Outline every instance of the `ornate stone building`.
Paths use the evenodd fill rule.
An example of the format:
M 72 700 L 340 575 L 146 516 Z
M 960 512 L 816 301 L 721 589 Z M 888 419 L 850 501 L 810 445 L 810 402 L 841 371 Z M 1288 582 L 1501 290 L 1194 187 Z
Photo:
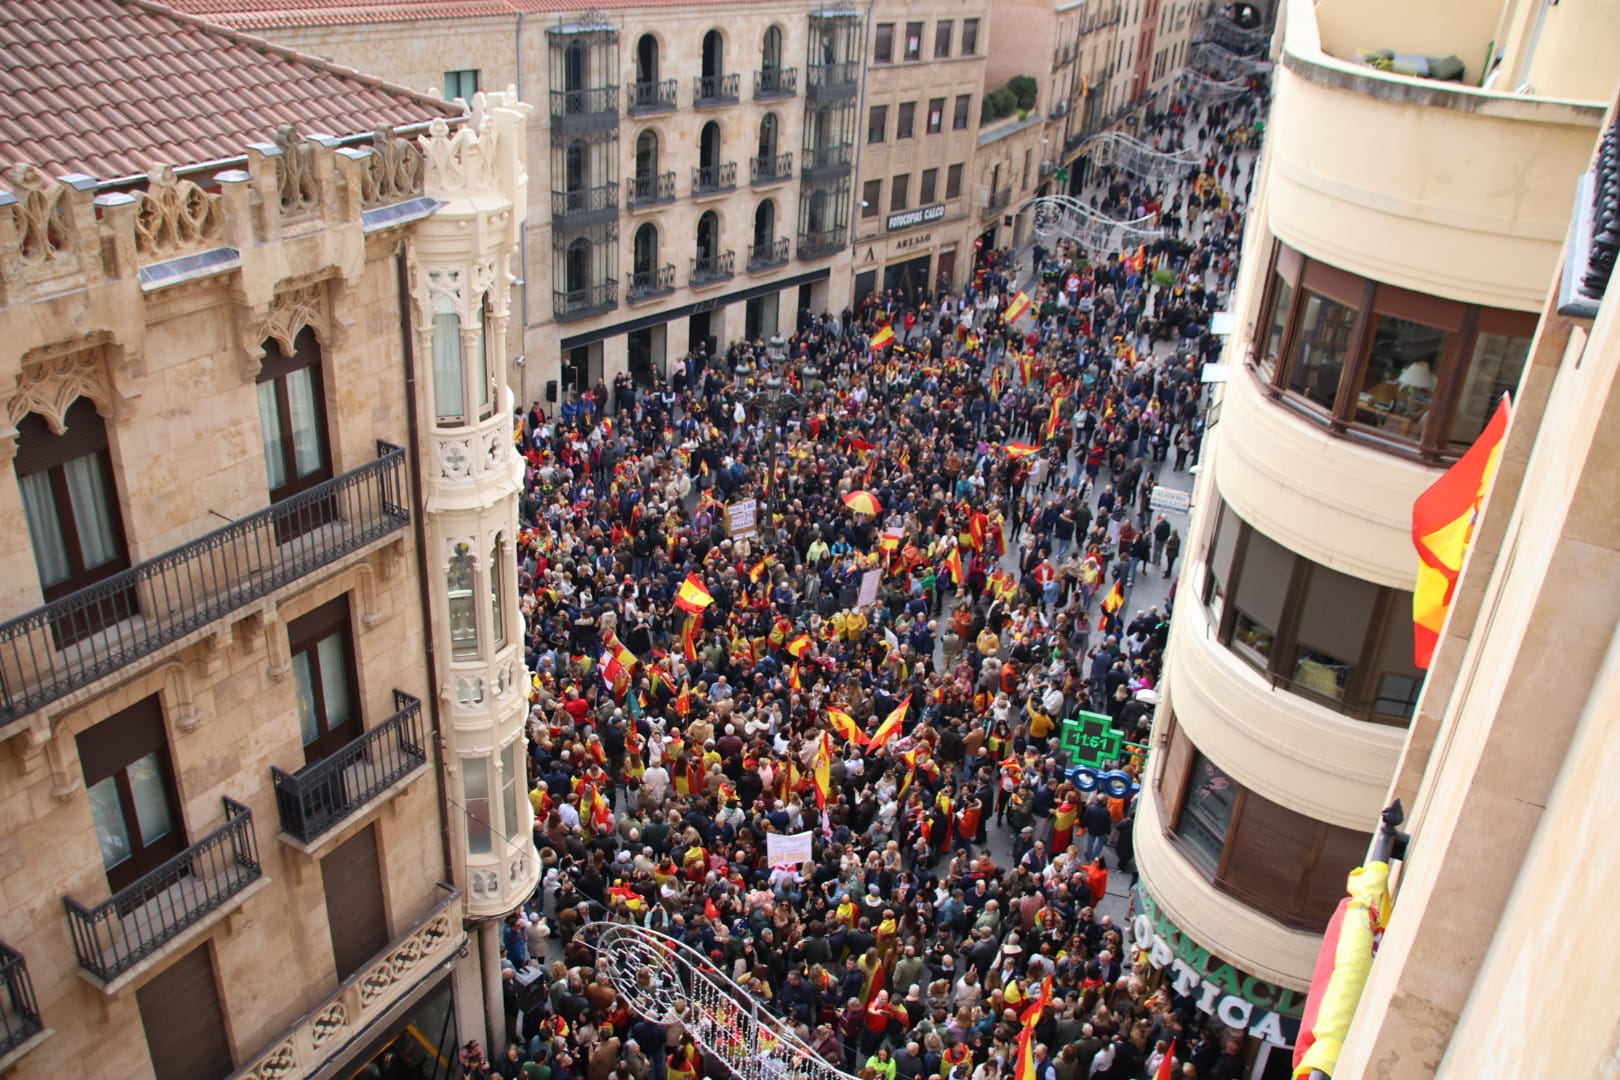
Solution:
M 347 1076 L 408 1029 L 411 1052 L 453 1056 L 458 1037 L 485 1037 L 488 1011 L 500 1026 L 496 919 L 528 896 L 538 878 L 523 778 L 524 673 L 510 556 L 518 486 L 504 350 L 484 346 L 504 333 L 526 200 L 524 106 L 499 94 L 474 98 L 472 113 L 134 0 L 19 0 L 0 8 L 7 99 L 30 102 L 0 133 L 7 168 L 0 183 L 0 911 L 0 1073 L 170 1078 Z

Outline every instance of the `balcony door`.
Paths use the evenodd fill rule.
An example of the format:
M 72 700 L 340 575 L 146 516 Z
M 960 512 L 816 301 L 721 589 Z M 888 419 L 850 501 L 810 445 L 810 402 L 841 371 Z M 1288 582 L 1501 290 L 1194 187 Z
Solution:
M 771 255 L 775 237 L 775 209 L 773 201 L 765 200 L 758 205 L 754 219 L 754 235 L 753 244 L 758 257 L 766 258 Z
M 777 155 L 779 122 L 775 113 L 769 113 L 761 120 L 758 142 L 758 155 L 761 175 L 775 175 L 775 159 Z
M 340 597 L 291 622 L 287 628 L 299 726 L 306 766 L 333 755 L 362 734 L 363 726 L 356 698 L 356 669 L 347 595 Z
M 719 81 L 724 72 L 724 44 L 722 36 L 718 30 L 710 30 L 705 34 L 702 44 L 702 75 L 705 81 L 705 85 L 713 87 L 715 94 L 719 91 Z
M 159 697 L 152 696 L 127 708 L 77 736 L 76 741 L 89 802 L 109 887 L 116 894 L 184 849 L 187 845 Z
M 643 84 L 653 84 L 659 81 L 659 48 L 656 38 L 650 34 L 645 34 L 638 40 L 636 52 L 636 82 Z
M 265 354 L 256 383 L 267 484 L 272 505 L 293 501 L 276 520 L 278 542 L 285 543 L 336 518 L 336 505 L 331 499 L 299 499 L 295 498 L 333 477 L 326 420 L 321 350 L 313 330 L 306 327 L 294 340 L 294 348 L 290 356 L 273 340 L 265 342 Z
M 657 227 L 650 221 L 639 226 L 634 237 L 634 274 L 636 283 L 650 289 L 656 284 L 656 276 L 659 265 L 659 247 Z

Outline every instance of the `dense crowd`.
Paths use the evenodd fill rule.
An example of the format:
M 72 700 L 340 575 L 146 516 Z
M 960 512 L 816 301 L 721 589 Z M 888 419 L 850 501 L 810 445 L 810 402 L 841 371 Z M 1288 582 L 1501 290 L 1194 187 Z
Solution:
M 876 294 L 840 314 L 803 315 L 795 333 L 675 360 L 667 381 L 594 387 L 550 414 L 536 405 L 516 419 L 527 475 L 519 556 L 532 690 L 530 780 L 544 885 L 503 933 L 510 1047 L 463 1051 L 466 1074 L 601 1080 L 682 1080 L 727 1074 L 682 1027 L 632 1012 L 589 946 L 591 920 L 630 920 L 681 938 L 846 1072 L 888 1080 L 1010 1077 L 1021 1014 L 1044 985 L 1051 1000 L 1034 1024 L 1039 1080 L 1151 1077 L 1173 1045 L 1175 1076 L 1227 1079 L 1240 1074 L 1240 1043 L 1139 963 L 1124 929 L 1096 912 L 1111 873 L 1132 875 L 1132 798 L 1085 791 L 1064 770 L 1059 724 L 1082 709 L 1105 713 L 1128 741 L 1146 741 L 1170 609 L 1131 610 L 1129 593 L 1141 573 L 1175 574 L 1182 536 L 1150 503 L 1157 480 L 1196 461 L 1202 432 L 1200 368 L 1218 349 L 1208 324 L 1232 285 L 1249 179 L 1241 170 L 1263 114 L 1263 88 L 1235 106 L 1176 105 L 1144 124 L 1159 146 L 1203 152 L 1204 165 L 1158 181 L 1104 173 L 1087 194 L 1101 210 L 1159 217 L 1165 240 L 1089 262 L 1063 241 L 1022 258 L 987 252 L 965 290 L 918 299 Z M 767 836 L 813 832 L 812 862 L 771 867 Z M 754 499 L 753 529 L 732 513 Z

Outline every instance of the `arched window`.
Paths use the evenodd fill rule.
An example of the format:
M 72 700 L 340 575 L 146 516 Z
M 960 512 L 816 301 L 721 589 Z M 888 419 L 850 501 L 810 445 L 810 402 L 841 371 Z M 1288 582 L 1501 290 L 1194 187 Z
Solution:
M 591 283 L 590 265 L 591 247 L 588 240 L 582 237 L 573 241 L 567 249 L 565 271 L 565 291 L 571 294 L 580 293 L 589 288 Z
M 44 598 L 52 601 L 127 568 L 129 563 L 105 424 L 91 401 L 81 398 L 66 411 L 62 435 L 54 434 L 44 419 L 31 413 L 17 423 L 18 439 L 14 467 Z
M 277 503 L 332 477 L 325 420 L 320 346 L 312 329 L 306 328 L 295 338 L 293 354 L 287 356 L 275 341 L 266 342 L 266 352 L 257 380 L 261 430 L 271 500 Z
M 767 251 L 775 238 L 775 209 L 773 201 L 765 200 L 758 205 L 754 218 L 754 247 L 760 251 Z
M 565 191 L 572 193 L 582 191 L 589 186 L 589 148 L 583 140 L 576 140 L 568 145 L 565 155 Z
M 774 160 L 777 154 L 779 122 L 775 112 L 765 114 L 760 125 L 758 143 L 758 154 L 762 170 L 773 168 Z
M 713 210 L 705 212 L 700 218 L 696 230 L 697 253 L 698 259 L 703 262 L 710 262 L 717 256 L 719 249 L 719 226 L 717 214 Z
M 655 273 L 659 264 L 659 241 L 657 227 L 650 222 L 641 225 L 635 233 L 633 249 L 634 271 L 637 278 Z
M 574 93 L 582 92 L 589 87 L 589 59 L 587 50 L 583 42 L 575 41 L 569 44 L 565 52 L 564 61 L 564 72 L 565 90 Z
M 636 54 L 636 81 L 643 83 L 654 83 L 659 80 L 660 62 L 658 42 L 652 34 L 645 34 L 637 41 Z
M 640 190 L 643 186 L 652 184 L 659 172 L 659 141 L 656 132 L 650 129 L 645 129 L 637 137 L 635 151 L 635 177 L 637 184 L 639 197 L 650 197 L 650 192 L 645 194 Z
M 807 233 L 818 234 L 824 232 L 827 226 L 828 194 L 823 190 L 818 189 L 812 192 L 808 206 Z
M 717 30 L 710 30 L 704 36 L 702 46 L 702 76 L 706 79 L 717 79 L 724 74 L 724 44 L 722 34 Z
M 762 72 L 773 73 L 779 71 L 781 67 L 782 55 L 782 33 L 778 27 L 773 25 L 767 29 L 764 35 L 762 45 L 761 66 Z
M 721 134 L 719 126 L 715 121 L 708 121 L 701 130 L 700 139 L 700 167 L 707 172 L 718 168 L 721 150 Z

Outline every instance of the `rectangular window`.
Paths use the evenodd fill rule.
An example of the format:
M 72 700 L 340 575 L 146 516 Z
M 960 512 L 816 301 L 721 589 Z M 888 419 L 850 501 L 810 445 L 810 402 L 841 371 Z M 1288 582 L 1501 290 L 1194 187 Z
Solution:
M 510 842 L 516 842 L 521 821 L 520 801 L 527 795 L 526 756 L 523 752 L 524 739 L 518 738 L 504 748 L 501 754 L 503 794 L 502 803 L 505 837 Z
M 919 198 L 919 205 L 927 205 L 932 203 L 936 200 L 937 194 L 938 168 L 931 168 L 923 171 L 920 181 Z
M 1477 335 L 1450 430 L 1449 441 L 1453 449 L 1462 450 L 1471 445 L 1479 436 L 1504 394 L 1516 390 L 1531 347 L 1531 338 L 1481 332 Z
M 893 63 L 894 23 L 880 23 L 875 27 L 873 63 L 882 64 Z
M 886 105 L 872 105 L 869 112 L 869 118 L 867 140 L 869 144 L 879 144 L 885 142 L 887 127 L 887 114 L 888 110 Z
M 466 543 L 460 543 L 452 556 L 447 573 L 447 589 L 449 624 L 451 640 L 451 659 L 457 661 L 478 660 L 480 655 L 474 583 L 475 579 L 474 554 Z
M 1304 302 L 1288 379 L 1289 388 L 1329 411 L 1333 409 L 1339 380 L 1347 355 L 1356 319 L 1356 309 L 1316 293 L 1307 292 Z
M 907 62 L 921 60 L 921 46 L 924 27 L 924 22 L 914 21 L 906 24 L 904 58 Z
M 1273 372 L 1280 352 L 1286 328 L 1294 286 L 1279 272 L 1275 276 L 1274 308 L 1271 323 L 1266 337 L 1261 360 L 1261 367 L 1269 379 Z
M 507 641 L 506 620 L 504 613 L 505 593 L 504 579 L 506 575 L 505 560 L 502 549 L 501 539 L 498 535 L 491 549 L 489 575 L 490 581 L 492 640 L 495 648 L 503 647 Z
M 487 330 L 488 316 L 487 305 L 481 301 L 478 316 L 477 339 L 475 347 L 475 370 L 480 420 L 488 419 L 493 409 L 493 387 L 489 372 Z
M 1176 831 L 1195 861 L 1213 874 L 1219 865 L 1232 819 L 1239 786 L 1200 752 L 1195 752 L 1185 800 Z
M 465 425 L 467 418 L 463 373 L 461 321 L 450 296 L 440 296 L 435 314 L 432 354 L 434 398 L 438 425 L 444 427 Z
M 1279 544 L 1252 528 L 1247 531 L 1247 539 L 1241 569 L 1237 575 L 1233 595 L 1233 605 L 1237 610 L 1231 641 L 1233 650 L 1263 671 L 1269 670 L 1277 630 L 1281 624 L 1286 599 L 1293 571 L 1295 555 Z
M 1373 339 L 1355 406 L 1355 419 L 1395 437 L 1419 439 L 1433 399 L 1433 392 L 1450 337 L 1450 332 L 1391 315 L 1375 313 Z
M 949 200 L 959 198 L 962 190 L 963 165 L 959 163 L 948 166 L 945 198 Z
M 881 206 L 882 180 L 866 180 L 863 185 L 861 213 L 862 218 L 875 218 L 881 215 Z
M 956 97 L 954 104 L 953 122 L 952 126 L 953 130 L 966 130 L 970 125 L 972 94 L 964 94 Z
M 1370 630 L 1379 590 L 1375 584 L 1314 564 L 1310 568 L 1304 594 L 1297 606 L 1296 654 L 1291 675 L 1296 690 L 1338 701 L 1343 701 Z
M 908 204 L 910 174 L 898 174 L 891 182 L 891 194 L 890 207 L 892 213 L 906 209 Z
M 897 115 L 897 124 L 895 137 L 897 141 L 913 138 L 914 132 L 914 126 L 916 107 L 916 102 L 906 102 L 899 105 Z
M 77 736 L 76 743 L 91 811 L 110 888 L 118 892 L 181 851 L 186 843 L 160 699 L 153 695 L 123 710 Z
M 52 602 L 129 566 L 105 424 L 89 399 L 81 398 L 67 409 L 65 430 L 57 435 L 39 415 L 30 413 L 17 422 L 18 440 L 14 468 L 44 599 Z M 133 612 L 133 591 L 104 601 L 106 618 L 78 626 L 83 617 L 53 625 L 53 631 L 63 646 Z
M 294 676 L 295 700 L 306 764 L 329 757 L 361 734 L 361 715 L 355 699 L 356 667 L 350 626 L 348 599 L 345 594 L 288 623 L 289 652 Z
M 963 21 L 961 44 L 961 56 L 976 56 L 980 20 L 976 18 L 968 18 Z
M 319 363 L 314 357 L 275 357 L 276 365 L 267 355 L 257 385 L 258 399 L 268 484 L 272 501 L 280 501 L 329 478 L 323 396 L 319 378 Z
M 943 115 L 946 99 L 941 97 L 931 99 L 928 106 L 927 125 L 927 134 L 936 134 L 941 132 L 943 128 Z
M 934 59 L 944 59 L 949 58 L 951 54 L 954 20 L 946 19 L 937 22 L 935 32 Z
M 489 776 L 489 759 L 482 757 L 462 758 L 463 776 L 463 801 L 468 840 L 468 852 L 472 855 L 488 855 L 493 849 L 493 834 L 491 824 L 491 796 Z
M 462 69 L 444 72 L 444 96 L 447 101 L 459 98 L 470 102 L 479 89 L 479 69 Z

